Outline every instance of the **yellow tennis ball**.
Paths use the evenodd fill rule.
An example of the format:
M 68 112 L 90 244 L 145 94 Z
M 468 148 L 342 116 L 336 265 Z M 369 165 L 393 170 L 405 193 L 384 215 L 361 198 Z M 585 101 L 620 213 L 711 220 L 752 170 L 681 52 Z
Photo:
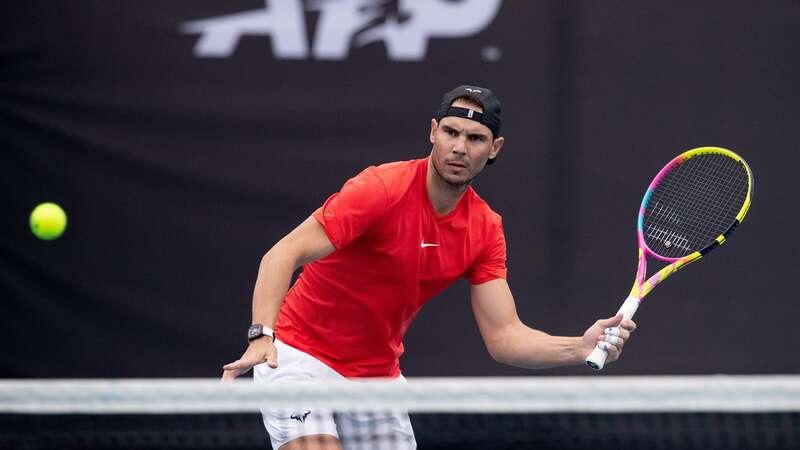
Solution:
M 63 209 L 58 205 L 54 203 L 41 203 L 31 213 L 29 221 L 31 230 L 34 235 L 40 239 L 45 240 L 52 240 L 57 238 L 63 234 L 67 224 L 67 216 Z

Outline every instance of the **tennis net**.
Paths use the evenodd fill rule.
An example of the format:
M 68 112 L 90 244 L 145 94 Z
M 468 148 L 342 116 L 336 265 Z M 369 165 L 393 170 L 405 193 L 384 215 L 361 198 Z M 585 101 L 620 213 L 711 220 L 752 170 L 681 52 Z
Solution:
M 800 376 L 589 377 L 451 378 L 410 379 L 406 384 L 373 381 L 333 383 L 254 384 L 250 379 L 220 384 L 217 380 L 177 379 L 159 380 L 0 380 L 0 448 L 29 449 L 187 449 L 191 448 L 258 449 L 271 448 L 258 409 L 297 411 L 328 411 L 374 419 L 387 412 L 408 411 L 419 449 L 693 449 L 697 448 L 778 449 L 800 448 Z M 400 449 L 409 447 L 378 427 L 338 431 L 346 449 Z

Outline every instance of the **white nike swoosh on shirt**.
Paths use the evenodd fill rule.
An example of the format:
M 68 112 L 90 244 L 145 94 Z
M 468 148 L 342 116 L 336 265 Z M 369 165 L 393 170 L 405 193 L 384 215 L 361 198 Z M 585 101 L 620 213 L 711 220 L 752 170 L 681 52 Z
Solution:
M 421 248 L 430 247 L 437 247 L 440 245 L 438 244 L 421 242 L 420 246 Z

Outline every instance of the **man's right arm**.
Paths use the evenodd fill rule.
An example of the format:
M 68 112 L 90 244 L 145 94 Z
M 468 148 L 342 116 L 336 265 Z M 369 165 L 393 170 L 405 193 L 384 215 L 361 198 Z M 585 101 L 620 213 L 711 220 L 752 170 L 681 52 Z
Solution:
M 335 249 L 322 226 L 314 217 L 310 217 L 278 242 L 262 257 L 253 294 L 252 315 L 252 323 L 259 323 L 274 329 L 279 311 L 289 287 L 293 273 L 299 267 L 331 254 Z M 277 352 L 271 338 L 264 336 L 250 342 L 244 353 L 238 360 L 223 366 L 223 379 L 232 379 L 247 372 L 256 365 L 266 362 L 272 367 L 277 367 Z

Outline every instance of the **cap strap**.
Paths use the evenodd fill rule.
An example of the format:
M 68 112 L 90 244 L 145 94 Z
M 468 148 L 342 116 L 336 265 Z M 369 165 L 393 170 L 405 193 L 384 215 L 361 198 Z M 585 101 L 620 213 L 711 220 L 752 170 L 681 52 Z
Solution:
M 440 117 L 451 116 L 460 117 L 470 119 L 483 124 L 483 114 L 468 108 L 456 107 L 451 107 Z

